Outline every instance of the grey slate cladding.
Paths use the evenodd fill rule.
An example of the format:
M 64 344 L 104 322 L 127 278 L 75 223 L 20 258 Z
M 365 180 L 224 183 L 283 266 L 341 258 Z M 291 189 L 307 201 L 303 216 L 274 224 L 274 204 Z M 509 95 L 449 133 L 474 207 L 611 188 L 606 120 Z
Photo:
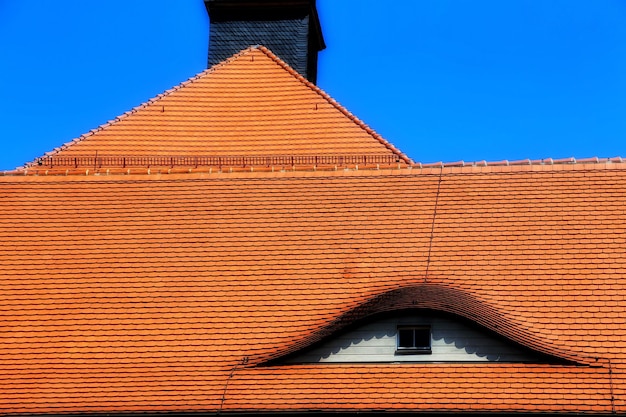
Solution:
M 309 78 L 316 74 L 309 74 L 308 67 L 309 15 L 300 19 L 249 21 L 233 21 L 211 22 L 210 29 L 209 56 L 209 67 L 221 62 L 242 50 L 254 45 L 264 45 L 304 77 Z
M 318 54 L 325 46 L 315 0 L 204 0 L 210 19 L 209 48 L 208 63 L 210 67 L 251 46 L 262 45 L 268 48 L 300 74 L 312 82 L 316 83 Z

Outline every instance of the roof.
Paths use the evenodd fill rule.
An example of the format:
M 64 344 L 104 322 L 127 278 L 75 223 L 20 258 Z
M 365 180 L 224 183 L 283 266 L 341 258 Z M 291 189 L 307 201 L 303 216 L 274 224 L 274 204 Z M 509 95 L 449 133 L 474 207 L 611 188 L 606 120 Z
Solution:
M 0 176 L 0 294 L 0 414 L 127 413 L 221 413 L 341 411 L 346 412 L 489 412 L 597 414 L 626 413 L 626 214 L 626 164 L 619 159 L 537 164 L 461 164 L 430 166 L 406 163 L 402 154 L 262 47 L 252 48 L 51 154 L 75 162 L 47 159 L 24 170 Z M 353 324 L 387 311 L 418 308 L 453 314 L 472 321 L 520 345 L 556 359 L 540 363 L 383 363 L 299 364 L 283 360 Z M 93 159 L 84 164 L 78 157 L 97 155 L 168 155 L 175 151 L 191 156 L 272 155 L 391 155 L 392 163 L 329 163 L 259 164 L 193 165 L 126 167 Z
M 0 274 L 4 302 L 0 308 L 4 338 L 0 346 L 3 412 L 241 411 L 380 410 L 457 410 L 626 412 L 625 295 L 626 163 L 562 165 L 559 170 L 530 166 L 364 170 L 302 172 L 76 176 L 0 176 L 4 209 L 1 223 Z M 473 318 L 533 348 L 571 360 L 566 364 L 421 364 L 263 365 L 310 343 L 356 309 L 393 292 L 420 293 L 419 306 L 447 310 Z M 403 297 L 393 296 L 397 308 L 402 307 Z
M 408 158 L 314 85 L 298 74 L 265 47 L 250 47 L 228 60 L 209 69 L 125 114 L 61 147 L 32 163 L 54 166 L 93 165 L 123 166 L 123 158 L 144 160 L 143 166 L 158 165 L 159 158 L 263 157 L 322 156 L 377 156 L 405 162 Z

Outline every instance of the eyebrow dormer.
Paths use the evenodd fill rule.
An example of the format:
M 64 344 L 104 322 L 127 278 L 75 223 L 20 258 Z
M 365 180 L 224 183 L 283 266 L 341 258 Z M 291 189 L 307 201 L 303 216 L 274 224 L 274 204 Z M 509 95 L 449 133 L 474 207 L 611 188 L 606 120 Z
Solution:
M 337 333 L 310 348 L 290 357 L 286 362 L 295 363 L 376 363 L 409 362 L 525 362 L 539 363 L 554 362 L 546 355 L 529 349 L 477 325 L 459 317 L 435 311 L 409 310 L 401 310 L 371 317 Z
M 538 334 L 530 332 L 522 325 L 507 317 L 491 305 L 458 288 L 436 283 L 423 283 L 386 291 L 373 296 L 361 304 L 347 311 L 323 327 L 299 340 L 268 358 L 259 358 L 257 362 L 266 364 L 342 362 L 346 363 L 389 362 L 475 362 L 480 361 L 566 364 L 591 364 L 595 359 L 563 350 Z

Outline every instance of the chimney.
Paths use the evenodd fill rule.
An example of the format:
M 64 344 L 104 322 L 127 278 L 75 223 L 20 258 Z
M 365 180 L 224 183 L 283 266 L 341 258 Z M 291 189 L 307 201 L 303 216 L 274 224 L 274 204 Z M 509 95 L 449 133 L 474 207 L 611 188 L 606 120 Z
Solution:
M 318 52 L 325 48 L 315 0 L 205 0 L 205 4 L 210 20 L 208 64 L 210 67 L 253 45 L 261 45 L 265 46 L 311 82 L 316 83 Z

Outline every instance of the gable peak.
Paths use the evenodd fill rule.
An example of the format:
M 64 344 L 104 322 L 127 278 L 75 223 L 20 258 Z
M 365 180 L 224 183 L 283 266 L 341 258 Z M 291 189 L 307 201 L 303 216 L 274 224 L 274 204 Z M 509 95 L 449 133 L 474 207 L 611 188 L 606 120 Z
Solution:
M 409 164 L 410 160 L 367 126 L 264 46 L 252 46 L 109 122 L 66 144 L 29 164 L 29 168 L 75 168 L 88 167 L 92 170 L 113 168 L 144 167 L 213 167 L 288 166 L 294 169 L 301 166 L 333 166 Z

